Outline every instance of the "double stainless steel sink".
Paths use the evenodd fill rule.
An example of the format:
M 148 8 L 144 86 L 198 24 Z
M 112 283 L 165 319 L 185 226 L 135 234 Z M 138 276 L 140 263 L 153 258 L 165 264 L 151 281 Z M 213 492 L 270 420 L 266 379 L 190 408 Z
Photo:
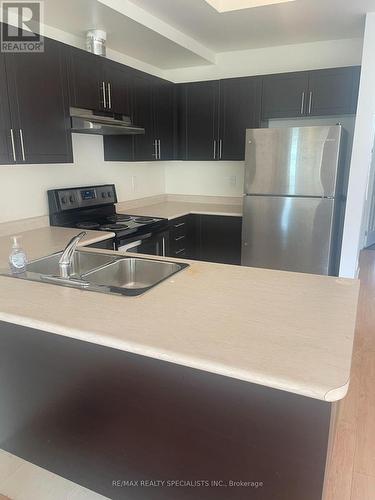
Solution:
M 50 283 L 106 293 L 134 296 L 143 294 L 165 280 L 184 269 L 189 264 L 156 260 L 144 258 L 138 258 L 91 252 L 75 251 L 71 268 L 68 277 L 60 275 L 59 261 L 62 253 L 58 253 L 29 263 L 26 272 L 16 277 L 28 280 Z

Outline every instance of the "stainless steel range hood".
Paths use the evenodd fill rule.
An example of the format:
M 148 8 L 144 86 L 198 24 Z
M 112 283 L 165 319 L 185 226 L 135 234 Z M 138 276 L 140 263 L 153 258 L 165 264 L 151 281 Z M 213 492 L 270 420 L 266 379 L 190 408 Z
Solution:
M 145 129 L 132 124 L 130 117 L 123 116 L 121 120 L 110 117 L 95 115 L 93 111 L 76 108 L 70 108 L 71 124 L 71 131 L 74 133 L 93 134 L 100 135 L 136 135 L 145 134 Z

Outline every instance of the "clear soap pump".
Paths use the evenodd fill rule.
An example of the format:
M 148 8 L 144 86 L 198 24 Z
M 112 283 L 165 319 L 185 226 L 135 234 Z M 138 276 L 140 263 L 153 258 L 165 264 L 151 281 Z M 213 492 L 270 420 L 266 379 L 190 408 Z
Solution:
M 12 236 L 12 248 L 11 252 L 9 256 L 9 263 L 12 274 L 20 274 L 26 272 L 27 260 L 26 254 L 22 247 L 21 248 L 20 242 L 21 236 Z

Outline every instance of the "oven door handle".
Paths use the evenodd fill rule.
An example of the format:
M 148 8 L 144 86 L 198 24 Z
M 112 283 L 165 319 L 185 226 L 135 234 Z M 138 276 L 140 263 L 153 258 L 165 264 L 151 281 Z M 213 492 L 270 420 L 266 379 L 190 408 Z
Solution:
M 117 249 L 122 252 L 127 252 L 132 250 L 141 245 L 142 241 L 140 240 L 138 240 L 131 243 L 124 245 L 122 245 Z
M 126 252 L 141 245 L 142 241 L 151 237 L 152 235 L 152 233 L 147 233 L 147 234 L 140 236 L 137 240 L 133 241 L 130 243 L 125 244 L 118 247 L 118 250 L 122 252 Z

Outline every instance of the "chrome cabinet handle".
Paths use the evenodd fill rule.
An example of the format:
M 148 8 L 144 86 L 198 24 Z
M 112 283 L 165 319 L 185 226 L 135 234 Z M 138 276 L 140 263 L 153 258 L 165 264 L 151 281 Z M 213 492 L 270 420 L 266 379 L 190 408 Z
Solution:
M 304 113 L 305 97 L 305 93 L 303 90 L 302 94 L 301 105 L 301 109 L 300 114 L 303 115 Z
M 216 145 L 217 141 L 215 140 L 214 139 L 213 152 L 213 158 L 216 159 Z
M 221 161 L 222 157 L 222 146 L 223 142 L 221 138 L 219 141 L 219 158 Z
M 173 226 L 176 228 L 177 228 L 181 227 L 185 225 L 185 222 L 180 223 Z
M 175 238 L 175 241 L 179 241 L 185 238 L 185 235 Z
M 103 101 L 103 107 L 106 108 L 107 108 L 107 103 L 106 94 L 105 83 L 103 80 L 102 85 Z
M 112 109 L 112 105 L 111 92 L 111 84 L 109 81 L 107 85 L 108 93 L 108 108 L 111 109 Z
M 166 249 L 165 238 L 163 235 L 162 240 L 162 256 L 165 257 L 166 255 Z
M 152 155 L 153 157 L 154 155 L 155 159 L 158 159 L 158 153 L 157 144 L 157 140 L 156 138 L 153 142 L 154 151 Z
M 21 147 L 22 159 L 24 161 L 26 161 L 25 154 L 24 142 L 23 137 L 23 133 L 22 129 L 19 130 L 20 138 Z
M 160 161 L 161 157 L 161 141 L 159 138 L 158 143 L 158 158 Z
M 308 114 L 311 114 L 312 108 L 312 103 L 313 93 L 314 92 L 310 91 L 309 98 L 309 103 Z
M 12 148 L 13 159 L 15 163 L 17 161 L 15 149 L 14 134 L 13 129 L 10 129 L 11 142 Z
M 177 255 L 181 253 L 185 252 L 185 248 L 183 248 L 175 252 L 175 255 Z

